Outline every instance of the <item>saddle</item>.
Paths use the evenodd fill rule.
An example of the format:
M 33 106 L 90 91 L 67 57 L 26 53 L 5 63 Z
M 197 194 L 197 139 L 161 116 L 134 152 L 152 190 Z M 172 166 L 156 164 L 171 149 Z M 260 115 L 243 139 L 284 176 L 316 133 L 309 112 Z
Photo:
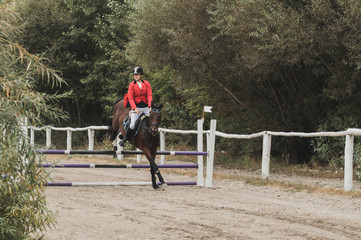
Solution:
M 143 113 L 141 113 L 138 119 L 135 124 L 135 127 L 136 131 L 134 131 L 133 135 L 136 136 L 137 136 L 141 126 L 145 119 L 146 121 L 146 119 L 150 117 L 148 116 Z M 123 125 L 123 127 L 126 132 L 130 126 L 131 121 L 131 117 L 129 116 L 124 120 Z

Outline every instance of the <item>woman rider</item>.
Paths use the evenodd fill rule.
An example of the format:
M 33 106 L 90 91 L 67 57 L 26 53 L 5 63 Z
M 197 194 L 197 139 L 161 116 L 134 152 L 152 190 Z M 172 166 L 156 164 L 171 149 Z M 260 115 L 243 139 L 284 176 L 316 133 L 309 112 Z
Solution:
M 150 83 L 146 80 L 142 79 L 143 71 L 141 67 L 135 67 L 132 74 L 133 74 L 134 81 L 129 84 L 127 96 L 131 107 L 132 108 L 131 113 L 131 121 L 130 126 L 127 130 L 126 135 L 120 142 L 120 146 L 124 146 L 124 144 L 130 137 L 134 133 L 135 124 L 139 117 L 141 113 L 143 113 L 148 116 L 151 110 L 152 96 L 152 91 Z

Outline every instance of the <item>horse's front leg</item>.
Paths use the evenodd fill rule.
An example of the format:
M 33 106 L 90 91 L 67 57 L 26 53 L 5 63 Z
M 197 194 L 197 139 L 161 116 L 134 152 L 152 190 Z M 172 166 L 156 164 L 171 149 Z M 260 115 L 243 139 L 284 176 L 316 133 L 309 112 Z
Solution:
M 155 162 L 156 154 L 156 149 L 152 149 L 151 151 L 151 155 L 153 160 L 153 164 L 155 165 L 154 169 L 156 169 L 155 172 L 156 173 L 161 184 L 162 185 L 166 185 L 166 184 L 163 178 L 157 165 Z
M 157 189 L 161 187 L 157 184 L 156 179 L 156 172 L 152 166 L 151 166 L 150 170 L 151 174 L 152 185 L 154 189 Z
M 156 175 L 157 175 L 159 180 L 161 184 L 163 184 L 165 183 L 163 178 L 160 173 L 159 169 L 156 163 L 155 162 L 155 158 L 152 157 L 152 155 L 146 152 L 145 153 L 145 154 L 150 164 L 150 169 L 152 184 L 153 188 L 156 189 L 160 188 L 160 187 L 157 183 Z
M 157 175 L 159 180 L 161 184 L 162 185 L 166 184 L 162 176 L 158 167 L 156 163 L 154 161 L 154 166 L 152 167 L 151 165 L 151 172 L 153 168 L 155 174 Z
M 159 172 L 158 166 L 156 164 L 154 160 L 154 158 L 152 158 L 152 156 L 149 151 L 145 150 L 144 153 L 148 160 L 150 164 L 150 169 L 152 184 L 153 188 L 156 189 L 160 188 L 157 183 L 156 180 L 156 174 L 157 170 Z

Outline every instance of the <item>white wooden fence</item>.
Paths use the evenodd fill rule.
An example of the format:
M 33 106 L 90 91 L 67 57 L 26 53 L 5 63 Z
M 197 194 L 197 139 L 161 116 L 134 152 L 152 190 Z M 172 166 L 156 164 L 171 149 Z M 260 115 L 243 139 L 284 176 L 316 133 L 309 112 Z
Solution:
M 292 132 L 283 132 L 265 131 L 248 135 L 238 134 L 227 134 L 222 132 L 216 131 L 216 120 L 211 120 L 211 126 L 209 131 L 203 131 L 203 120 L 198 120 L 198 130 L 179 130 L 159 128 L 160 134 L 160 150 L 164 152 L 166 147 L 165 140 L 165 133 L 188 134 L 198 134 L 197 143 L 197 151 L 203 151 L 203 134 L 207 134 L 207 150 L 210 154 L 207 158 L 207 171 L 206 186 L 211 187 L 212 183 L 214 151 L 209 151 L 210 149 L 214 148 L 216 136 L 225 138 L 236 139 L 249 139 L 263 137 L 262 166 L 262 179 L 268 179 L 269 177 L 271 146 L 271 136 L 296 137 L 346 137 L 345 150 L 344 175 L 344 191 L 352 191 L 353 179 L 353 160 L 354 136 L 361 136 L 361 129 L 355 129 L 351 128 L 345 131 L 333 132 L 316 132 L 312 133 Z M 60 131 L 67 131 L 67 150 L 71 150 L 71 131 L 88 131 L 89 150 L 94 150 L 94 130 L 107 130 L 108 126 L 92 126 L 84 128 L 58 128 L 47 126 L 42 128 L 30 127 L 31 133 L 31 143 L 34 143 L 34 130 L 46 130 L 46 146 L 51 147 L 51 130 Z M 202 168 L 198 170 L 203 172 L 203 156 L 198 156 L 198 162 L 201 167 Z M 165 156 L 161 156 L 161 163 L 164 164 L 165 160 Z M 202 180 L 197 181 L 203 181 L 203 177 Z
M 259 137 L 263 137 L 262 167 L 262 178 L 266 180 L 269 176 L 270 161 L 271 145 L 271 136 L 297 137 L 340 137 L 345 136 L 346 138 L 345 148 L 344 171 L 344 191 L 352 191 L 353 179 L 353 158 L 354 140 L 354 136 L 361 136 L 361 129 L 355 129 L 351 128 L 345 131 L 333 132 L 317 132 L 313 133 L 291 132 L 281 132 L 265 131 L 249 135 L 245 135 L 227 134 L 216 131 L 216 136 L 227 138 L 248 139 Z

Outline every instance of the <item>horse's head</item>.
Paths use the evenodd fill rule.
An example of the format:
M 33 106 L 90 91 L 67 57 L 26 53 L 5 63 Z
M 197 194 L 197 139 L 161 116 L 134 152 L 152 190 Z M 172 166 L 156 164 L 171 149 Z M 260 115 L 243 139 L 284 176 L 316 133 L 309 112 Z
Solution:
M 148 129 L 152 136 L 156 136 L 158 133 L 158 128 L 161 121 L 161 108 L 163 107 L 162 103 L 160 106 L 156 106 L 152 104 L 152 108 L 149 119 L 149 123 L 150 125 Z

